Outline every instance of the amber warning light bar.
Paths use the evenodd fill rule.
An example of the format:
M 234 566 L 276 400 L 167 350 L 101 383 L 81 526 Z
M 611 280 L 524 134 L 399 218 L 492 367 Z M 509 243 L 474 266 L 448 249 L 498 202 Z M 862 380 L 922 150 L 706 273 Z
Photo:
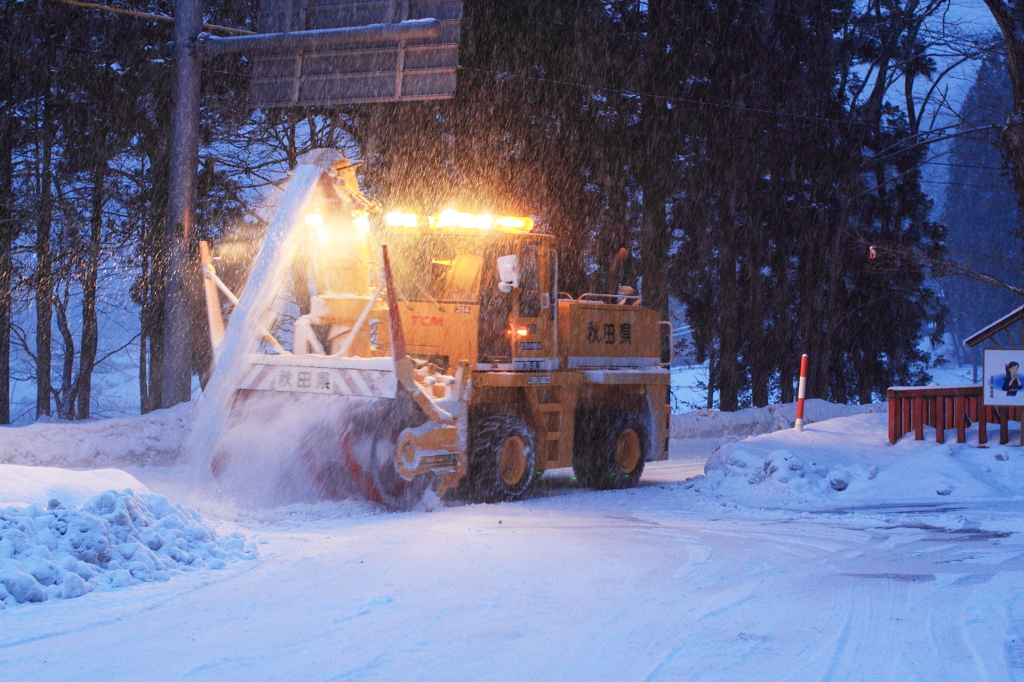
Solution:
M 387 213 L 385 218 L 387 225 L 394 227 L 416 228 L 424 223 L 430 227 L 435 228 L 490 229 L 494 227 L 525 232 L 531 231 L 534 225 L 533 220 L 528 217 L 514 217 L 508 216 L 496 217 L 489 215 L 477 215 L 447 210 L 436 216 L 422 216 L 398 212 Z

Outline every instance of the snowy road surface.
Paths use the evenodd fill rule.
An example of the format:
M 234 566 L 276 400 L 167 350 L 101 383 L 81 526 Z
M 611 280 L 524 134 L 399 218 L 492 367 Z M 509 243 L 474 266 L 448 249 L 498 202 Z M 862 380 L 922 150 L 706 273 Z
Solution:
M 448 506 L 429 512 L 386 514 L 363 502 L 326 503 L 253 513 L 218 507 L 202 509 L 220 532 L 240 531 L 259 548 L 259 559 L 75 599 L 19 605 L 0 613 L 0 680 L 776 680 L 1024 680 L 1024 500 L 1019 496 L 958 499 L 958 492 L 913 503 L 783 508 L 743 505 L 680 481 L 701 471 L 701 459 L 681 457 L 651 466 L 638 490 L 607 492 L 579 491 L 563 471 L 546 477 L 536 497 L 513 504 Z M 174 477 L 155 468 L 151 478 L 134 472 L 154 492 L 174 495 Z M 903 463 L 928 444 L 900 444 Z
M 217 572 L 14 610 L 3 615 L 0 662 L 6 680 L 152 679 L 157 680 L 497 680 L 520 679 L 637 680 L 720 679 L 951 680 L 1024 679 L 1024 551 L 1017 536 L 945 529 L 959 514 L 957 509 L 869 510 L 854 515 L 700 509 L 671 489 L 650 486 L 635 491 L 606 493 L 579 492 L 513 504 L 464 506 L 427 513 L 362 515 L 362 509 L 337 505 L 322 518 L 249 522 L 248 530 L 259 544 L 261 560 Z M 1021 518 L 1024 508 L 972 509 L 972 513 L 1004 521 Z

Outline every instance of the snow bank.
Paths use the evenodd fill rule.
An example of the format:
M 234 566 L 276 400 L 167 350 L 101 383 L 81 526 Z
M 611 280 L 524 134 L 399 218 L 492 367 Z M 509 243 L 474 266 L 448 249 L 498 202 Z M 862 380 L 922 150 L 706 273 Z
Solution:
M 757 436 L 726 445 L 710 457 L 705 466 L 705 476 L 687 484 L 703 494 L 731 499 L 745 505 L 768 507 L 833 507 L 930 503 L 1019 498 L 1024 495 L 1024 448 L 1008 446 L 977 446 L 976 428 L 970 430 L 966 444 L 914 441 L 910 433 L 894 446 L 887 442 L 887 414 L 864 414 L 829 420 L 810 426 L 802 433 L 788 430 Z M 946 439 L 956 439 L 951 432 Z
M 76 471 L 47 467 L 33 467 L 5 464 L 0 464 L 0 507 L 13 506 L 44 505 L 50 500 L 55 498 L 70 506 L 81 506 L 95 496 L 108 490 L 122 490 L 128 488 L 140 494 L 150 492 L 141 482 L 126 472 L 114 469 L 106 469 L 91 471 Z
M 796 416 L 796 403 L 786 403 L 757 408 L 750 408 L 733 412 L 723 412 L 712 410 L 700 410 L 691 413 L 671 415 L 671 437 L 675 439 L 720 438 L 731 436 L 751 436 L 793 428 Z M 845 405 L 832 403 L 819 399 L 806 399 L 805 404 L 805 424 L 859 414 L 885 412 L 887 408 L 885 404 L 863 405 Z
M 39 422 L 26 426 L 0 427 L 0 463 L 40 466 L 52 466 L 94 468 L 136 464 L 167 465 L 176 463 L 181 457 L 183 443 L 191 425 L 192 403 L 184 403 L 173 408 L 155 411 L 142 416 L 81 422 Z
M 228 563 L 257 556 L 253 545 L 246 546 L 241 533 L 219 538 L 195 511 L 172 502 L 162 496 L 127 489 L 122 492 L 110 490 L 97 494 L 78 506 L 54 497 L 44 504 L 30 504 L 24 507 L 10 506 L 0 512 L 0 610 L 13 604 L 79 597 L 95 590 L 107 590 L 142 582 L 167 580 L 177 573 L 206 568 L 220 569 Z M 0 466 L 0 505 L 33 501 L 55 492 L 72 501 L 99 485 L 127 480 L 142 491 L 146 489 L 127 473 L 114 471 L 76 472 L 45 468 L 32 471 L 28 467 Z
M 0 513 L 0 605 L 78 597 L 95 590 L 106 590 L 149 581 L 165 581 L 175 574 L 205 568 L 217 569 L 242 558 L 255 558 L 255 548 L 244 546 L 244 537 L 237 533 L 221 539 L 202 521 L 198 513 L 157 495 L 109 491 L 93 498 L 80 508 L 68 508 L 55 498 L 43 509 L 33 505 L 23 509 L 12 507 Z

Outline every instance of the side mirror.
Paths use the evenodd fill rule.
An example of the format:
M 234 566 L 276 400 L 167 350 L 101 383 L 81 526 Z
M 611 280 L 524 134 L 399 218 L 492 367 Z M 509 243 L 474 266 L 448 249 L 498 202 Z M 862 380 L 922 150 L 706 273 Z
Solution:
M 519 280 L 518 259 L 516 255 L 510 255 L 497 258 L 496 261 L 499 281 L 498 286 L 499 290 L 505 293 L 510 293 L 512 289 L 519 287 Z

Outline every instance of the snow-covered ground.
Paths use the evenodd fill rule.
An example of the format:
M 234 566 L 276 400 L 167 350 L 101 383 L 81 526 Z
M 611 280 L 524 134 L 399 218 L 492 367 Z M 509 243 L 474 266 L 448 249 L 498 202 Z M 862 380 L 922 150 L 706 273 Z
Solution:
M 183 445 L 191 423 L 193 403 L 184 403 L 171 409 L 157 411 L 140 416 L 78 422 L 37 422 L 27 426 L 0 426 L 0 463 L 17 464 L 33 466 L 58 466 L 82 468 L 121 466 L 130 464 L 155 465 L 168 465 L 176 463 L 180 459 Z
M 979 447 L 971 430 L 964 445 L 905 439 L 889 447 L 884 413 L 810 403 L 807 415 L 815 421 L 800 435 L 789 429 L 791 407 L 779 406 L 729 415 L 709 413 L 674 416 L 672 460 L 648 464 L 640 488 L 599 493 L 578 488 L 567 470 L 546 474 L 529 500 L 495 505 L 449 505 L 395 515 L 358 501 L 298 505 L 268 510 L 241 510 L 190 486 L 183 465 L 126 467 L 139 483 L 119 477 L 111 486 L 136 485 L 135 498 L 178 509 L 183 525 L 211 532 L 210 549 L 225 538 L 237 556 L 220 567 L 177 563 L 167 581 L 138 578 L 123 588 L 98 579 L 94 590 L 71 600 L 56 592 L 43 603 L 13 603 L 0 612 L 0 679 L 13 680 L 149 679 L 154 680 L 518 680 L 1024 680 L 1024 450 L 1009 446 Z M 60 484 L 85 496 L 103 481 L 73 481 L 74 471 L 53 476 L 39 469 L 37 519 Z M 77 448 L 103 467 L 120 456 L 99 431 L 65 454 L 64 466 L 73 466 Z M 0 432 L 0 462 L 23 461 L 2 443 L 14 430 Z M 134 526 L 139 535 L 157 524 L 155 513 Z M 37 445 L 36 462 L 56 462 Z
M 671 369 L 671 383 L 673 411 L 677 413 L 685 413 L 705 407 L 707 403 L 708 366 L 706 362 L 699 364 L 679 364 Z M 932 355 L 932 360 L 937 362 L 926 370 L 931 378 L 929 385 L 938 385 L 945 386 L 978 383 L 977 377 L 981 369 L 967 365 L 956 365 L 949 362 L 948 358 L 952 356 L 951 339 L 947 338 L 947 343 L 937 348 L 931 346 L 926 340 L 922 341 L 921 350 Z M 714 396 L 715 405 L 719 397 L 717 391 Z M 774 392 L 774 399 L 778 399 L 778 393 Z

